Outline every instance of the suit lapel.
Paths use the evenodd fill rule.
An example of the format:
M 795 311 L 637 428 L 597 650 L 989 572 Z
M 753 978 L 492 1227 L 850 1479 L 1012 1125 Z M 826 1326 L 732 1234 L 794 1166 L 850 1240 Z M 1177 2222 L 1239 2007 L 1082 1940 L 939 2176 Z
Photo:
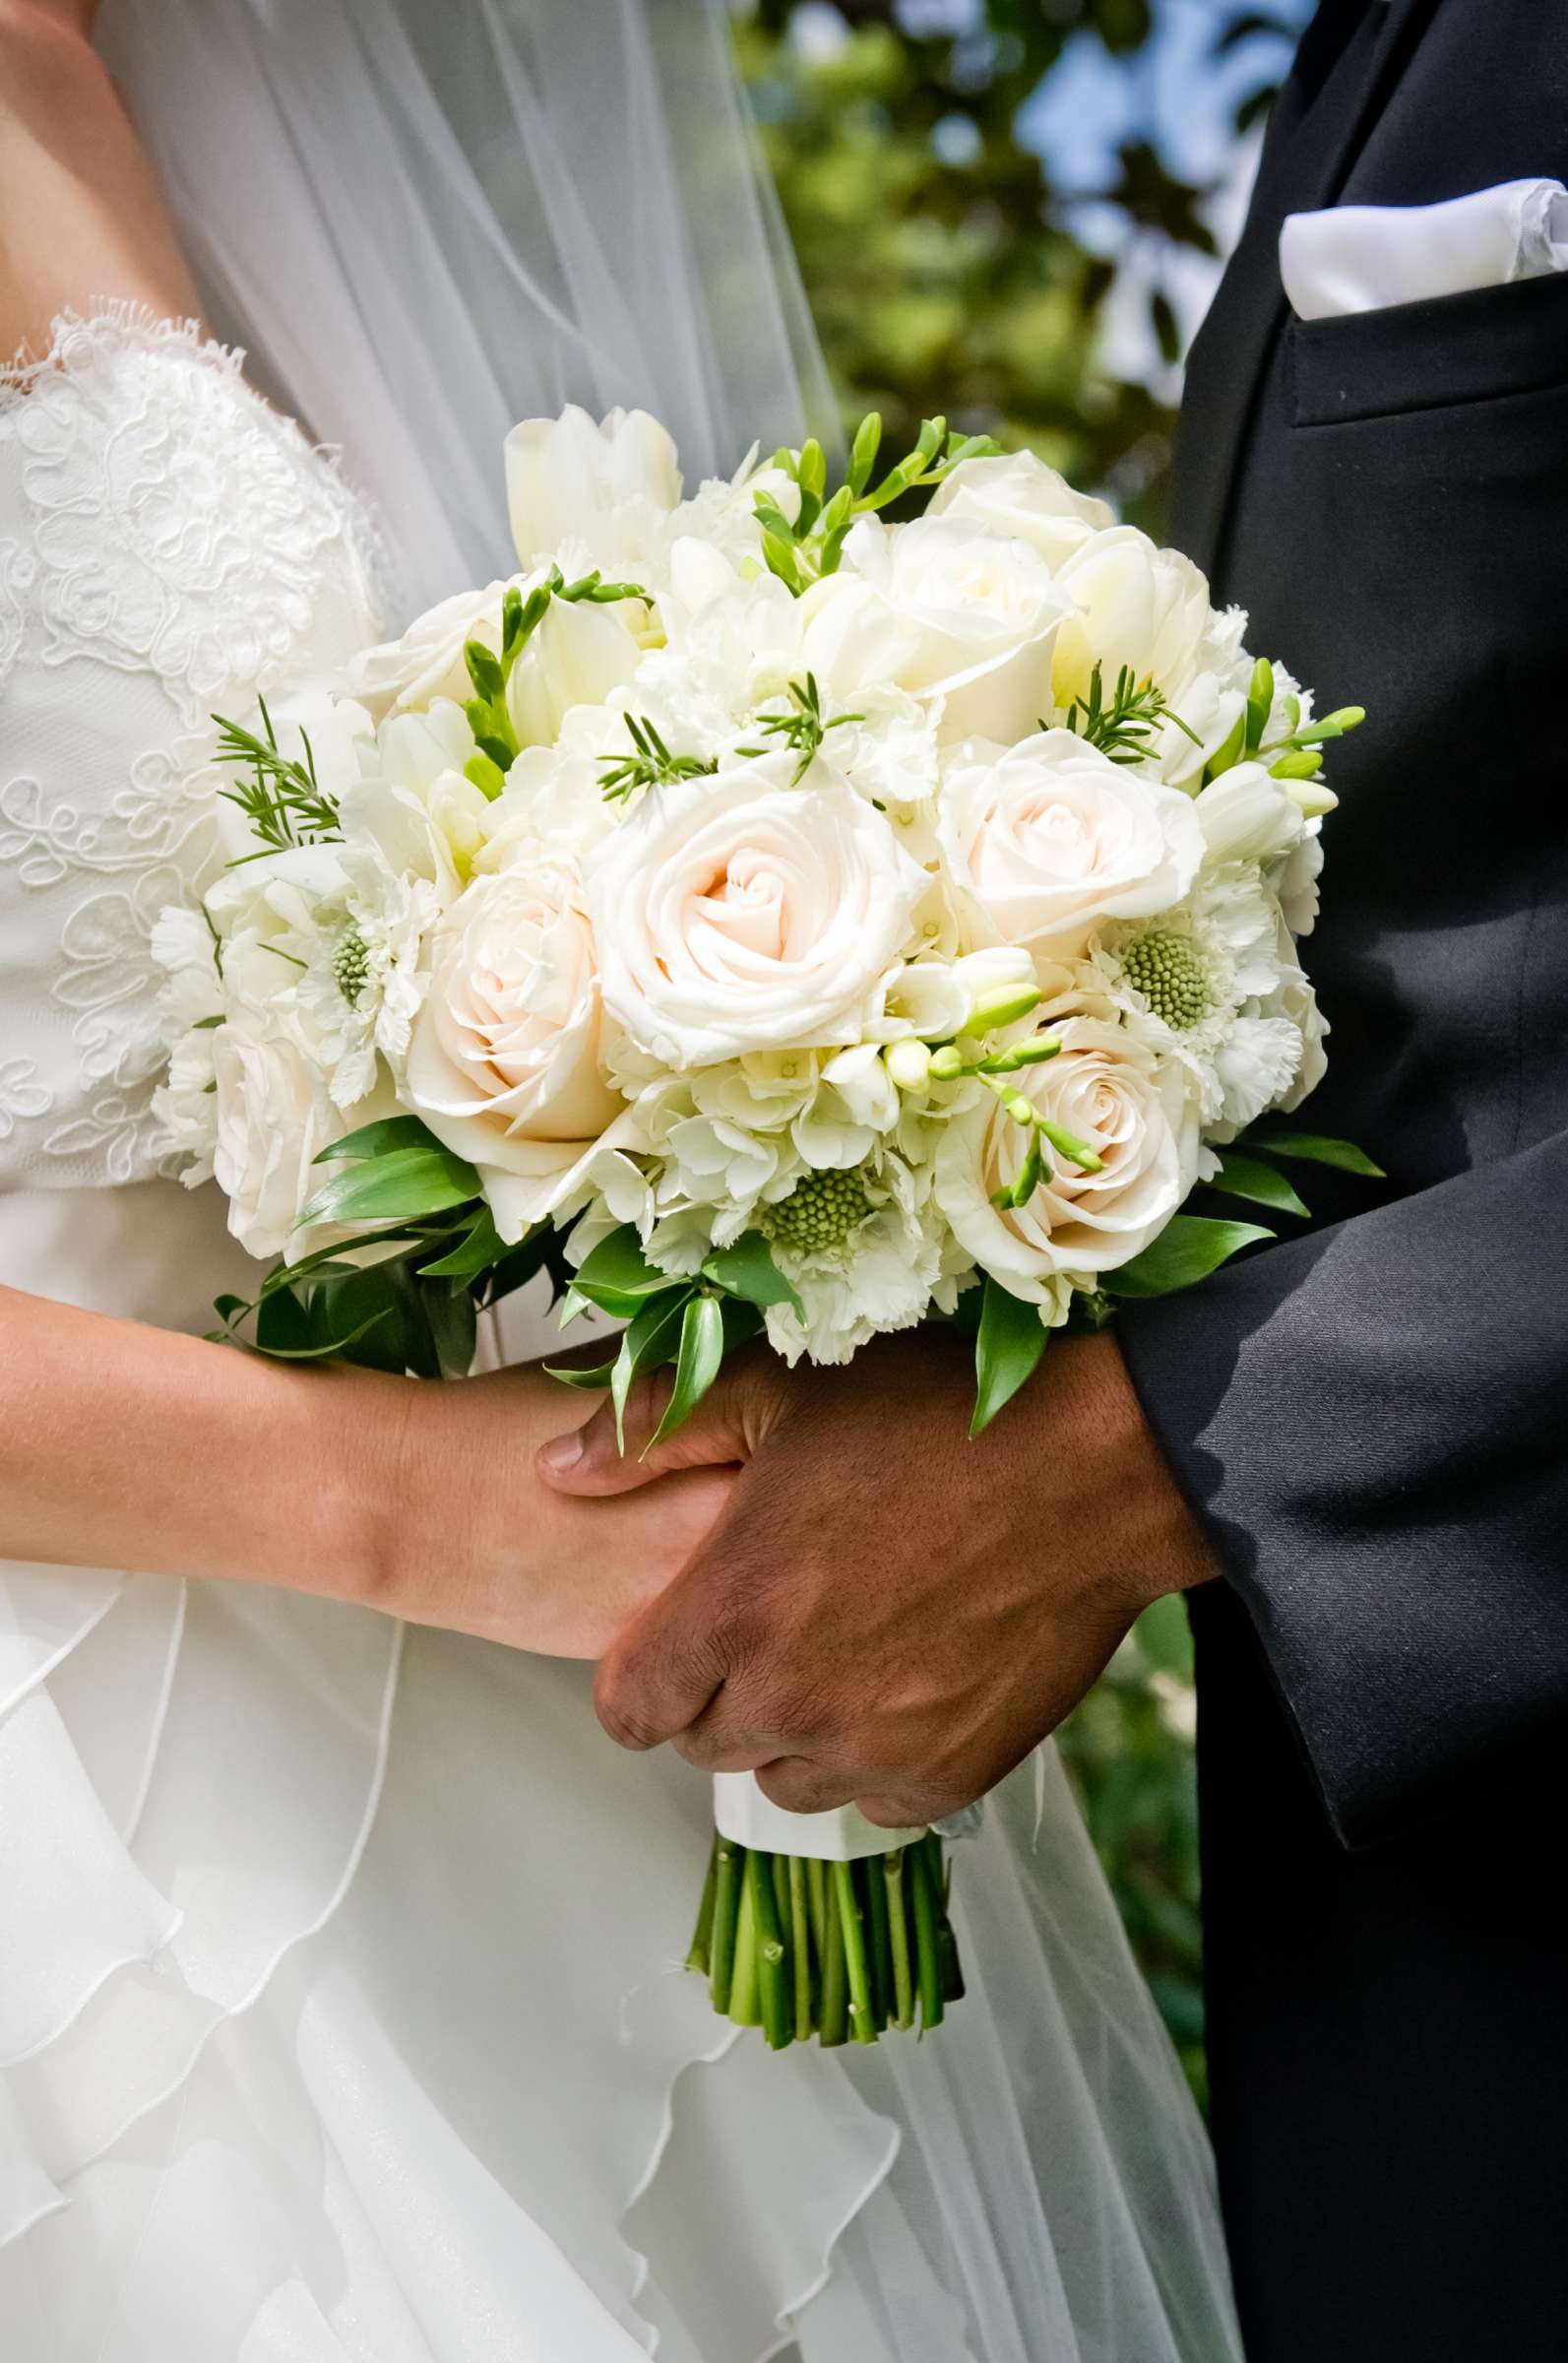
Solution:
M 1173 536 L 1178 544 L 1213 575 L 1222 556 L 1229 501 L 1244 438 L 1265 370 L 1287 312 L 1277 260 L 1280 230 L 1286 214 L 1332 205 L 1423 26 L 1440 0 L 1372 0 L 1314 94 L 1305 93 L 1294 74 L 1282 94 L 1279 119 L 1267 144 L 1247 223 L 1190 356 L 1183 400 L 1173 508 Z M 1303 36 L 1302 62 L 1315 30 Z

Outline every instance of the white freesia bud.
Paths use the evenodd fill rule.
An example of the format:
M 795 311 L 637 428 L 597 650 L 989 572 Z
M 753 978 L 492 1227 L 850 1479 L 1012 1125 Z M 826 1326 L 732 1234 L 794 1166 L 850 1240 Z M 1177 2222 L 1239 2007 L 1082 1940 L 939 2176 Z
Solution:
M 1321 777 L 1307 779 L 1285 779 L 1280 784 L 1286 795 L 1306 819 L 1318 819 L 1338 808 L 1340 798 Z
M 555 555 L 567 541 L 587 543 L 591 563 L 612 580 L 650 557 L 682 492 L 676 448 L 666 430 L 645 412 L 614 410 L 598 424 L 584 410 L 572 405 L 556 419 L 523 420 L 506 438 L 505 461 L 510 523 L 521 562 L 530 567 Z
M 641 1051 L 674 1068 L 701 1066 L 760 1050 L 849 1044 L 862 1038 L 878 987 L 909 935 L 924 875 L 904 853 L 888 823 L 824 762 L 796 787 L 790 757 L 769 757 L 664 787 L 645 799 L 592 859 L 590 888 L 607 1007 Z
M 1262 763 L 1250 761 L 1236 764 L 1201 791 L 1193 805 L 1212 862 L 1266 862 L 1292 850 L 1302 838 L 1304 813 L 1292 791 L 1315 783 L 1277 781 Z
M 507 707 L 522 747 L 548 745 L 555 740 L 565 715 L 576 708 L 603 706 L 635 674 L 641 653 L 629 620 L 646 612 L 639 601 L 598 605 L 588 601 L 568 602 L 552 600 L 515 666 L 507 687 Z
M 563 864 L 540 863 L 476 878 L 453 907 L 436 938 L 432 986 L 413 1030 L 408 1060 L 408 1103 L 449 1147 L 477 1166 L 501 1236 L 511 1240 L 560 1205 L 625 1110 L 599 1067 L 601 1013 L 593 936 L 576 874 Z
M 1203 835 L 1188 798 L 1114 762 L 1071 732 L 1056 730 L 1036 734 L 1009 751 L 978 744 L 957 750 L 946 769 L 941 798 L 941 829 L 954 874 L 972 896 L 1001 938 L 1046 960 L 1070 959 L 1083 952 L 1096 929 L 1108 920 L 1151 915 L 1181 901 L 1197 872 L 1204 851 Z
M 886 1053 L 886 1065 L 889 1076 L 901 1092 L 921 1093 L 927 1088 L 930 1080 L 931 1053 L 926 1044 L 917 1038 L 907 1038 L 892 1045 Z
M 1050 703 L 1050 648 L 1071 607 L 1036 550 L 1008 534 L 990 531 L 960 516 L 928 517 L 893 529 L 872 518 L 862 519 L 847 537 L 842 568 L 805 595 L 805 658 L 839 703 L 851 705 L 859 687 L 902 687 L 940 712 L 939 734 L 945 743 L 977 734 L 1007 744 L 1034 730 Z

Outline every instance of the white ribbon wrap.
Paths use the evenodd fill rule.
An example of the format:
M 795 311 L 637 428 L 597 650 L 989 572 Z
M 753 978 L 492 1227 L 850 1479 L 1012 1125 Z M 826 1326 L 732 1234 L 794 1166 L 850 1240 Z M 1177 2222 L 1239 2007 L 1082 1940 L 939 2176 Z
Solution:
M 817 1814 L 794 1814 L 777 1806 L 765 1796 L 751 1773 L 719 1773 L 714 1776 L 716 1825 L 724 1838 L 750 1849 L 826 1861 L 847 1862 L 894 1851 L 923 1836 L 923 1829 L 885 1829 L 870 1822 L 854 1805 Z

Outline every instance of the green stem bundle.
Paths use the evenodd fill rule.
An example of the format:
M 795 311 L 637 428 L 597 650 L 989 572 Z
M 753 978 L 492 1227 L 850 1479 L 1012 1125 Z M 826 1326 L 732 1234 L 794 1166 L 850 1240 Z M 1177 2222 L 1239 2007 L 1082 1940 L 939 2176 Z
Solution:
M 718 1836 L 715 1841 L 687 1966 L 708 1979 L 716 2011 L 742 2025 L 759 2026 L 774 2050 L 817 2038 L 825 2048 L 847 2042 L 874 2043 L 886 2029 L 932 2028 L 964 1991 L 956 1938 L 948 1915 L 948 1880 L 940 1838 L 931 1832 L 907 1847 L 846 1864 L 775 1855 Z

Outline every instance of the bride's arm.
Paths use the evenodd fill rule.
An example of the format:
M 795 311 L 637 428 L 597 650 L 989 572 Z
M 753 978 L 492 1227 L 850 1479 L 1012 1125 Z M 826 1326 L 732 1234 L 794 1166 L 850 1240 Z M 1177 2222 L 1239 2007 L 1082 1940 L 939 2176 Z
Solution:
M 36 354 L 47 351 L 56 315 L 101 295 L 145 301 L 161 317 L 195 317 L 200 308 L 153 172 L 106 71 L 89 43 L 97 0 L 0 0 L 0 365 L 23 346 Z
M 536 1447 L 593 1403 L 533 1369 L 444 1385 L 339 1368 L 305 1370 L 0 1288 L 0 1558 L 258 1581 L 320 1593 L 543 1653 L 592 1657 L 681 1566 L 719 1511 L 730 1479 L 722 1470 L 662 1481 L 656 1495 L 585 1504 L 551 1493 L 533 1474 Z

